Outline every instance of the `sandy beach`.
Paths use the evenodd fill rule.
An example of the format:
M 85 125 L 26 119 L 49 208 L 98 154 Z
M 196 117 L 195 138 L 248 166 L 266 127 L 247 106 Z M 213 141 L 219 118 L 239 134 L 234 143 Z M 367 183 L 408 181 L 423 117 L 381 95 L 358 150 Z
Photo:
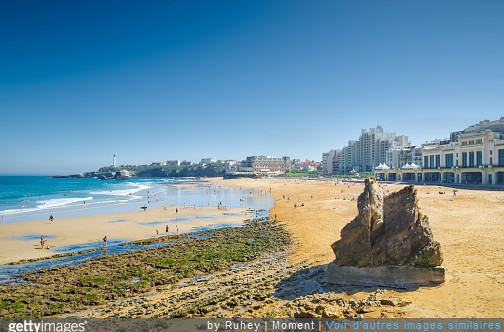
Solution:
M 19 260 L 46 257 L 59 253 L 57 249 L 64 246 L 91 243 L 96 243 L 97 248 L 101 247 L 103 237 L 107 236 L 109 242 L 116 240 L 135 240 L 148 238 L 166 234 L 166 225 L 169 225 L 170 234 L 175 234 L 177 225 L 180 233 L 189 232 L 195 228 L 220 224 L 239 224 L 251 216 L 245 215 L 246 208 L 228 208 L 222 211 L 216 207 L 199 207 L 169 206 L 165 208 L 150 208 L 145 211 L 129 212 L 59 219 L 55 216 L 55 220 L 20 222 L 0 225 L 0 264 L 19 261 Z M 40 234 L 48 238 L 46 244 L 51 249 L 41 249 L 40 240 Z M 15 239 L 27 236 L 31 239 Z
M 387 290 L 386 296 L 396 298 L 409 305 L 393 308 L 382 307 L 378 310 L 366 313 L 364 317 L 451 318 L 492 318 L 504 316 L 504 309 L 501 304 L 504 296 L 504 228 L 502 217 L 504 213 L 504 192 L 466 189 L 459 189 L 453 196 L 453 188 L 421 185 L 416 187 L 418 191 L 420 210 L 428 216 L 434 239 L 441 243 L 444 259 L 443 265 L 446 269 L 446 282 L 438 286 L 421 288 L 411 291 Z M 296 180 L 292 179 L 241 179 L 231 180 L 211 179 L 214 185 L 248 188 L 269 193 L 274 196 L 274 205 L 270 211 L 270 216 L 278 221 L 291 234 L 294 246 L 286 257 L 289 261 L 288 272 L 281 260 L 258 263 L 258 271 L 248 271 L 247 277 L 231 274 L 235 279 L 237 293 L 250 282 L 258 283 L 250 292 L 264 288 L 264 278 L 271 278 L 269 288 L 287 292 L 299 286 L 299 269 L 306 271 L 318 278 L 326 265 L 335 258 L 330 245 L 339 239 L 341 228 L 357 215 L 356 199 L 363 189 L 363 183 L 352 183 Z M 225 211 L 212 207 L 185 208 L 181 206 L 171 206 L 166 209 L 159 208 L 142 211 L 62 219 L 1 225 L 0 242 L 0 263 L 54 255 L 56 249 L 67 245 L 94 242 L 97 247 L 101 246 L 101 240 L 106 234 L 109 239 L 143 239 L 157 236 L 156 230 L 163 236 L 167 223 L 173 235 L 175 225 L 179 225 L 179 232 L 186 232 L 198 227 L 219 224 L 237 224 L 253 216 L 245 215 L 245 208 L 235 208 Z M 134 298 L 125 302 L 129 305 L 125 317 L 145 317 L 146 313 L 138 309 L 139 302 L 144 301 L 154 308 L 159 308 L 158 301 L 166 301 L 166 307 L 172 307 L 174 303 L 193 305 L 176 299 L 181 290 L 175 285 L 169 287 L 156 298 Z M 39 239 L 19 240 L 14 237 L 38 234 L 55 237 L 47 242 L 52 249 L 40 249 Z M 346 297 L 358 300 L 369 298 L 376 289 L 355 289 L 347 290 Z M 208 282 L 209 289 L 219 290 L 230 276 L 215 276 L 212 283 Z M 293 298 L 270 294 L 272 306 L 282 307 Z M 385 194 L 402 189 L 405 185 L 393 184 L 382 184 Z M 94 310 L 95 317 L 108 317 L 111 313 L 106 305 L 102 312 Z M 257 318 L 269 308 L 261 303 L 259 311 L 253 311 Z M 113 312 L 124 311 L 119 301 Z M 284 277 L 289 273 L 298 273 L 297 277 Z M 283 278 L 286 286 L 279 286 L 278 281 Z M 84 311 L 81 316 L 89 318 L 90 312 Z M 194 286 L 192 291 L 197 291 L 200 286 Z M 309 283 L 310 276 L 302 282 Z
M 423 287 L 414 291 L 390 291 L 393 296 L 413 303 L 403 308 L 401 315 L 407 317 L 504 317 L 502 302 L 504 295 L 504 230 L 504 192 L 460 189 L 454 198 L 452 188 L 433 186 L 417 186 L 420 208 L 428 217 L 435 240 L 441 243 L 446 271 L 446 283 L 435 287 Z M 269 216 L 283 222 L 296 243 L 295 251 L 290 258 L 292 263 L 308 260 L 313 267 L 331 262 L 334 258 L 330 245 L 340 238 L 340 229 L 357 215 L 356 199 L 363 189 L 363 184 L 355 184 L 312 181 L 273 179 L 240 179 L 238 180 L 219 180 L 215 182 L 223 185 L 248 187 L 271 192 L 276 200 Z M 404 185 L 383 184 L 385 193 L 394 192 L 404 187 Z M 351 294 L 354 298 L 365 297 L 366 293 Z

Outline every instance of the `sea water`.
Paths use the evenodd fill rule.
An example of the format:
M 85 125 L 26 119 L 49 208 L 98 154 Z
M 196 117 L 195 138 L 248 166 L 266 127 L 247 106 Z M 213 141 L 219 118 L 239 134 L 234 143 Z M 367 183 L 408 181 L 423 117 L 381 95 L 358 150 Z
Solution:
M 51 215 L 57 218 L 136 211 L 145 205 L 149 208 L 178 206 L 186 208 L 208 206 L 216 207 L 219 203 L 228 207 L 242 207 L 252 209 L 269 209 L 273 204 L 273 199 L 269 194 L 242 189 L 217 186 L 206 182 L 191 178 L 166 178 L 150 179 L 142 178 L 126 180 L 101 180 L 94 178 L 54 178 L 43 176 L 0 176 L 0 214 L 3 218 L 3 223 L 10 223 L 35 220 L 46 220 Z

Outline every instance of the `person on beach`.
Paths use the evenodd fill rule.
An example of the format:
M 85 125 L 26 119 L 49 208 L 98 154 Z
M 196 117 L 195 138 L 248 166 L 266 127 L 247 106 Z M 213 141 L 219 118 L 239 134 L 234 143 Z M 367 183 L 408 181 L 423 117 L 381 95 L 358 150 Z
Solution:
M 177 224 L 176 226 L 176 232 L 178 235 L 179 232 L 179 228 Z
M 45 244 L 46 240 L 44 236 L 45 235 L 41 235 L 40 240 L 41 249 L 43 249 Z
M 176 208 L 176 214 L 178 214 L 178 208 Z
M 51 214 L 49 218 L 49 221 L 51 221 L 51 223 L 54 219 L 53 215 Z
M 105 248 L 106 250 L 107 244 L 107 236 L 105 236 L 102 240 L 103 244 L 103 248 Z
M 169 225 L 166 225 L 165 229 L 165 233 L 169 233 Z

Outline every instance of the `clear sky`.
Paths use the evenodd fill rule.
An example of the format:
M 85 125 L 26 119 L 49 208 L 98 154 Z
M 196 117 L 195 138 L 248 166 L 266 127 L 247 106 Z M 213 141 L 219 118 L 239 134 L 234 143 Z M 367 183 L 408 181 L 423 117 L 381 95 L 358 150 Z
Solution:
M 173 159 L 198 161 L 204 157 L 241 160 L 249 155 L 267 155 L 320 160 L 322 152 L 343 147 L 349 139 L 358 139 L 361 129 L 382 125 L 385 130 L 409 136 L 412 144 L 420 144 L 428 140 L 447 137 L 450 133 L 484 119 L 494 120 L 504 115 L 504 1 L 489 1 L 291 1 L 258 0 L 228 1 L 45 1 L 3 1 L 0 7 L 0 174 L 62 174 L 94 170 L 110 163 L 115 152 L 119 164 L 140 164 Z

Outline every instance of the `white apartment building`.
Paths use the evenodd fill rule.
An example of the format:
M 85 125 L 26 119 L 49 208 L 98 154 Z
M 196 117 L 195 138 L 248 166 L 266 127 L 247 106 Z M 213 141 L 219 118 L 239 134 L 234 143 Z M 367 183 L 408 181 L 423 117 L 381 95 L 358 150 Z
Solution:
M 343 148 L 341 161 L 340 164 L 340 173 L 347 173 L 353 170 L 361 172 L 369 172 L 379 165 L 387 162 L 387 151 L 392 148 L 402 148 L 408 146 L 408 137 L 403 135 L 397 136 L 396 133 L 386 133 L 381 126 L 367 130 L 363 129 L 358 141 L 349 141 L 348 145 Z
M 324 174 L 329 175 L 334 174 L 339 172 L 340 166 L 340 161 L 342 153 L 342 150 L 330 150 L 329 152 L 325 153 L 322 154 L 322 160 L 321 164 L 322 168 Z

